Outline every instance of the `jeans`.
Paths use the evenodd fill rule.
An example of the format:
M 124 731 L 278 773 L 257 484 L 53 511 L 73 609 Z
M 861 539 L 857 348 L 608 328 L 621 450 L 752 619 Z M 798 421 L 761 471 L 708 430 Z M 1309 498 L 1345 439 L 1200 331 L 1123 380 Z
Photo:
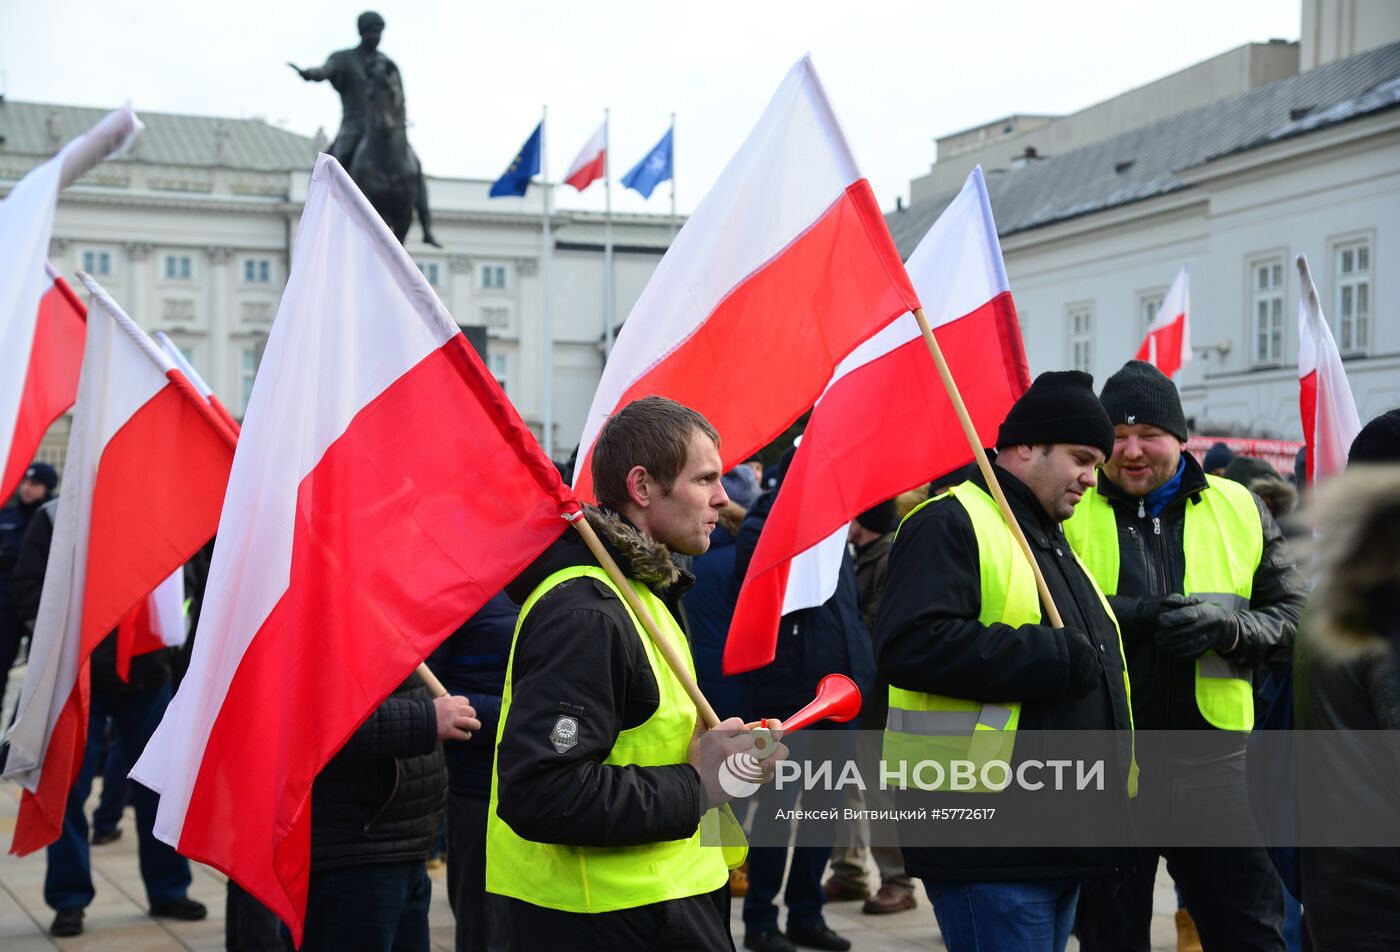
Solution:
M 1040 882 L 948 883 L 926 880 L 925 885 L 944 941 L 949 952 L 1064 952 L 1074 923 L 1079 887 L 1078 880 L 1065 879 Z
M 348 949 L 370 952 L 428 952 L 431 885 L 423 860 L 409 863 L 353 866 L 311 873 L 305 927 L 301 952 L 337 952 Z
M 227 880 L 225 912 L 225 952 L 294 952 L 288 930 L 274 914 L 238 885 L 235 880 Z
M 109 695 L 93 691 L 87 741 L 82 767 L 68 796 L 63 826 L 58 839 L 47 848 L 47 867 L 44 886 L 44 901 L 53 909 L 86 908 L 96 895 L 91 877 L 88 826 L 84 806 L 91 790 L 106 720 L 110 715 L 122 752 L 140 752 L 144 749 L 164 713 L 171 696 L 169 683 L 154 688 Z M 157 794 L 138 783 L 134 792 L 139 865 L 149 902 L 154 903 L 185 898 L 192 879 L 189 862 L 168 845 L 156 839 L 152 832 L 158 801 Z M 132 763 L 123 757 L 121 775 L 128 773 Z
M 510 904 L 505 896 L 485 892 L 486 832 L 489 805 L 487 799 L 454 792 L 449 795 L 446 824 L 448 841 L 447 858 L 447 877 L 449 902 L 455 918 L 456 952 L 507 952 L 510 948 Z

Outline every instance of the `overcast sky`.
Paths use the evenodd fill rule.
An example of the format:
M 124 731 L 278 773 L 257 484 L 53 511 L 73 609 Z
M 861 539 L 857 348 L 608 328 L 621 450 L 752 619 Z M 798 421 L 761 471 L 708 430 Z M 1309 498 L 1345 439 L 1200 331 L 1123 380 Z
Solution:
M 679 208 L 692 208 L 742 140 L 785 72 L 805 52 L 811 52 L 859 163 L 885 209 L 933 162 L 935 137 L 1015 113 L 1069 113 L 1248 42 L 1299 38 L 1300 0 L 950 0 L 845 2 L 766 0 L 678 2 L 511 2 L 390 0 L 374 5 L 388 22 L 381 49 L 398 63 L 404 78 L 412 140 L 430 175 L 495 178 L 504 168 L 549 105 L 549 174 L 557 178 L 611 106 L 615 178 L 645 154 L 677 112 L 676 163 Z M 261 118 L 309 136 L 320 126 L 335 135 L 340 101 L 328 84 L 303 83 L 285 64 L 320 65 L 331 51 L 357 44 L 355 20 L 365 5 L 327 0 L 248 0 L 219 4 L 174 0 L 0 0 L 0 88 L 9 99 L 111 107 L 128 98 L 141 110 Z M 649 201 L 615 187 L 615 209 L 665 212 L 669 195 L 662 185 Z M 601 182 L 582 195 L 561 195 L 563 207 L 602 208 Z

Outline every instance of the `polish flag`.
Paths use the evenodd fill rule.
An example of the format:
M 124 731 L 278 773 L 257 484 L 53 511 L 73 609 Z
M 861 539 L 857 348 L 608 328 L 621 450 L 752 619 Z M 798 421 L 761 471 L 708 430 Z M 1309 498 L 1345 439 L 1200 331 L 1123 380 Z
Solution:
M 300 945 L 308 889 L 312 781 L 354 731 L 439 643 L 554 541 L 567 526 L 560 514 L 578 509 L 559 476 L 408 255 L 334 158 L 322 154 L 314 170 L 294 248 L 293 265 L 249 405 L 232 470 L 189 673 L 131 776 L 161 794 L 155 834 L 189 857 L 224 871 L 288 924 Z
M 7 499 L 19 483 L 49 425 L 72 405 L 77 389 L 78 369 L 83 351 L 84 308 L 68 286 L 46 262 L 59 190 L 81 177 L 103 159 L 123 150 L 142 128 L 129 106 L 109 114 L 90 131 L 72 141 L 52 159 L 28 173 L 0 204 L 0 336 L 0 499 Z
M 1190 334 L 1189 276 L 1187 267 L 1183 265 L 1162 303 L 1135 358 L 1152 364 L 1169 378 L 1174 378 L 1179 371 L 1192 357 Z
M 236 435 L 241 429 L 238 423 L 174 342 L 164 331 L 157 331 L 154 336 L 156 341 L 171 360 L 182 372 L 195 388 L 209 403 L 216 413 Z
M 96 304 L 89 314 L 82 372 L 64 470 L 64 492 L 58 509 L 17 719 L 7 735 L 10 750 L 4 776 L 25 787 L 11 849 L 22 856 L 54 841 L 61 830 L 66 798 L 82 762 L 89 713 L 89 654 L 130 611 L 213 535 L 233 453 L 233 437 L 179 372 L 95 282 L 83 276 Z
M 861 345 L 839 365 L 815 407 L 759 539 L 738 598 L 723 658 L 726 675 L 752 670 L 773 661 L 780 616 L 822 604 L 835 593 L 849 522 L 863 511 L 971 461 L 972 453 L 913 314 L 907 313 Z M 1031 382 L 983 176 L 979 166 L 912 254 L 905 266 L 984 446 L 993 446 L 1000 422 Z
M 1300 278 L 1299 330 L 1300 338 L 1299 365 L 1300 409 L 1306 449 L 1307 483 L 1313 485 L 1345 469 L 1350 446 L 1361 429 L 1360 419 L 1336 343 L 1322 311 L 1317 290 L 1310 273 L 1306 256 L 1301 254 L 1295 259 Z
M 581 192 L 592 183 L 606 174 L 607 124 L 603 123 L 585 144 L 573 161 L 564 176 L 563 181 L 571 185 Z
M 177 647 L 184 644 L 188 634 L 185 617 L 184 569 L 182 565 L 164 581 L 118 624 L 116 671 L 123 681 L 129 680 L 130 661 L 132 657 L 169 647 Z M 157 331 L 154 335 L 155 341 L 220 419 L 236 437 L 240 427 L 165 331 Z
M 632 401 L 653 394 L 669 397 L 702 413 L 722 434 L 721 455 L 727 468 L 756 452 L 812 406 L 838 363 L 862 342 L 918 303 L 867 181 L 860 174 L 809 57 L 791 68 L 759 121 L 672 243 L 622 328 L 587 415 L 574 482 L 579 497 L 592 497 L 590 462 L 593 443 L 608 416 Z

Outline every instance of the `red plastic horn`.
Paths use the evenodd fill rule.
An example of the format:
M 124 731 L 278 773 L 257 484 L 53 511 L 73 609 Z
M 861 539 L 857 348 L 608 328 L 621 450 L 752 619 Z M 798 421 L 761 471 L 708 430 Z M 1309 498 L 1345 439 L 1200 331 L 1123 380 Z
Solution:
M 785 732 L 795 731 L 821 720 L 828 719 L 840 723 L 849 721 L 857 715 L 861 708 L 861 696 L 858 686 L 848 677 L 841 674 L 830 674 L 820 681 L 815 699 L 785 721 L 780 728 Z

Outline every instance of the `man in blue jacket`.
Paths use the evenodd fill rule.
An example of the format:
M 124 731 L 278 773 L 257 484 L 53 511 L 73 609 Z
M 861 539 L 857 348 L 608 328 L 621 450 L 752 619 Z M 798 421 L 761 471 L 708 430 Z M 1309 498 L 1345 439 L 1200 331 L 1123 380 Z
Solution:
M 780 787 L 762 787 L 749 857 L 748 890 L 744 904 L 745 948 L 757 952 L 792 952 L 797 946 L 838 951 L 850 949 L 852 944 L 829 928 L 821 912 L 826 898 L 821 879 L 833 845 L 804 845 L 800 830 L 788 865 L 788 847 L 758 845 L 781 836 L 779 830 L 759 830 L 763 821 L 773 822 L 775 811 L 792 809 L 799 785 L 790 783 Z M 822 678 L 831 673 L 847 674 L 866 692 L 874 680 L 875 664 L 870 634 L 862 621 L 852 560 L 845 553 L 835 594 L 821 606 L 789 613 L 781 618 L 774 663 L 751 673 L 750 707 L 756 716 L 786 718 L 811 701 Z M 795 450 L 789 448 L 780 461 L 776 487 L 761 494 L 740 528 L 735 557 L 735 584 L 741 583 Z M 844 791 L 816 789 L 801 792 L 803 810 L 841 809 Z M 788 934 L 778 931 L 778 911 L 774 903 L 786 866 L 788 876 L 783 898 L 788 910 Z M 847 730 L 855 725 L 822 721 L 807 730 Z

